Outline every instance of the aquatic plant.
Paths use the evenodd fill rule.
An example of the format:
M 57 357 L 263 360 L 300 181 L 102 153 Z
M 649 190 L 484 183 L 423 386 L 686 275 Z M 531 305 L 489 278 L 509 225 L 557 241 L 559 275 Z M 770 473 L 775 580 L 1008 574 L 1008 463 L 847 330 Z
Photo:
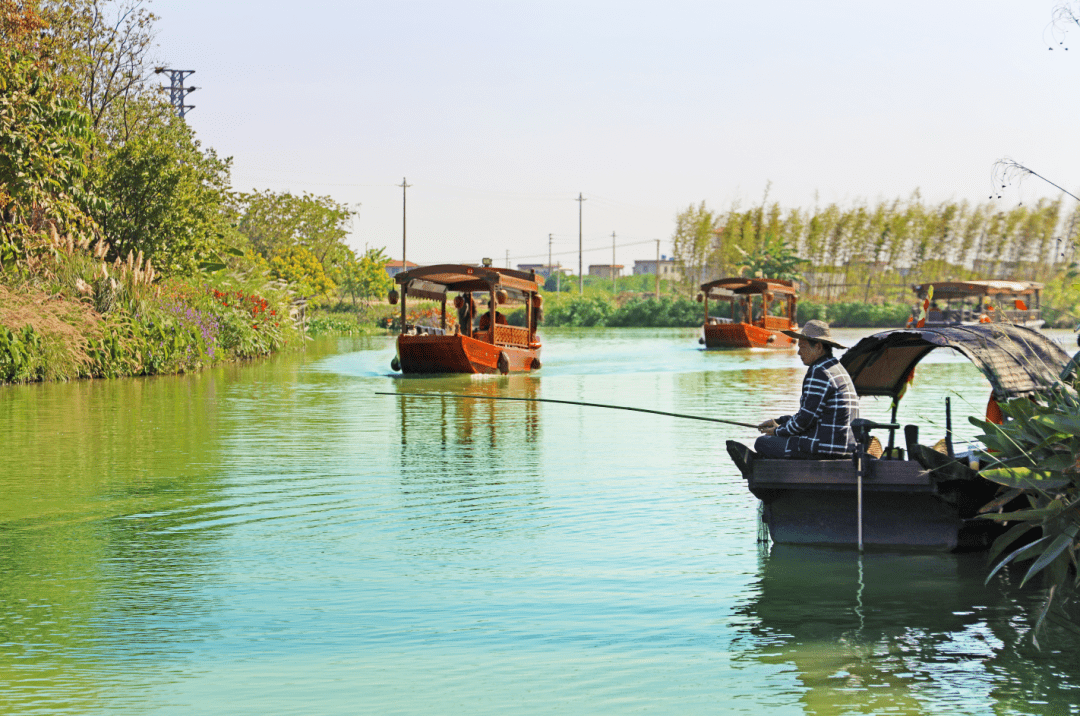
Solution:
M 980 455 L 984 467 L 979 474 L 1005 488 L 1000 496 L 982 510 L 982 517 L 1011 525 L 993 544 L 989 559 L 998 561 L 988 576 L 987 581 L 1008 564 L 1031 561 L 1021 585 L 1041 574 L 1049 584 L 1047 597 L 1037 618 L 1033 635 L 1036 645 L 1040 628 L 1053 607 L 1062 605 L 1080 585 L 1077 563 L 1080 529 L 1080 400 L 1072 389 L 1061 386 L 1037 397 L 1009 401 L 999 407 L 1005 419 L 1002 425 L 971 417 L 969 421 L 984 431 L 978 438 L 988 449 Z

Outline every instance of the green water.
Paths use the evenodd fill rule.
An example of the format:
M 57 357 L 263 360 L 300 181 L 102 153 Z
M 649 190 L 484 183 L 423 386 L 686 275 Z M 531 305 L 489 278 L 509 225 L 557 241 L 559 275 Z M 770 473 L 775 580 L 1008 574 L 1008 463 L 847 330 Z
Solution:
M 180 377 L 12 387 L 0 389 L 0 712 L 23 714 L 532 714 L 536 713 L 1061 714 L 1079 711 L 1080 664 L 1072 631 L 1052 623 L 1037 652 L 1028 634 L 1042 592 L 1006 574 L 984 586 L 985 556 L 867 553 L 771 547 L 758 542 L 757 505 L 723 451 L 726 438 L 753 440 L 753 431 L 708 423 L 570 406 L 385 397 L 376 391 L 469 392 L 603 402 L 757 422 L 793 409 L 804 369 L 793 352 L 701 352 L 689 330 L 546 331 L 543 369 L 533 376 L 405 379 L 391 376 L 389 338 L 321 341 L 302 353 Z M 989 386 L 962 358 L 934 355 L 921 366 L 899 418 L 923 425 L 924 438 L 945 434 L 940 406 L 948 393 L 956 411 L 982 412 Z M 884 417 L 886 405 L 864 402 L 869 417 Z M 962 440 L 975 431 L 957 417 Z

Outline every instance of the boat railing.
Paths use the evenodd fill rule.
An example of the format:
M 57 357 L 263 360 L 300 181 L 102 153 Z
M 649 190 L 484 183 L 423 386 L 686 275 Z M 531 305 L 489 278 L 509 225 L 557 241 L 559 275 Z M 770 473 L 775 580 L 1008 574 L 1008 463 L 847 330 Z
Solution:
M 529 347 L 529 331 L 525 328 L 501 324 L 495 325 L 494 341 L 496 345 L 504 345 L 527 348 Z
M 1041 319 L 1041 310 L 1029 309 L 1027 310 L 1000 310 L 1001 320 L 1013 323 L 1022 323 L 1026 321 L 1038 320 Z
M 789 328 L 790 324 L 789 320 L 785 317 L 769 316 L 765 316 L 763 320 L 763 328 L 770 330 L 785 330 Z

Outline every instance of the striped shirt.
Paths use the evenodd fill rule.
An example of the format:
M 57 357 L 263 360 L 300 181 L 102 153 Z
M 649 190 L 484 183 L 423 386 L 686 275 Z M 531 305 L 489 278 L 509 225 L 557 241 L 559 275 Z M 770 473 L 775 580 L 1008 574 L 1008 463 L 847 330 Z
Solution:
M 803 381 L 800 409 L 794 416 L 783 416 L 778 419 L 779 426 L 775 431 L 776 436 L 788 438 L 785 453 L 788 457 L 795 453 L 842 456 L 852 454 L 856 448 L 856 441 L 851 426 L 851 421 L 859 417 L 859 399 L 852 381 L 846 370 L 835 357 L 830 356 L 818 360 L 809 367 Z

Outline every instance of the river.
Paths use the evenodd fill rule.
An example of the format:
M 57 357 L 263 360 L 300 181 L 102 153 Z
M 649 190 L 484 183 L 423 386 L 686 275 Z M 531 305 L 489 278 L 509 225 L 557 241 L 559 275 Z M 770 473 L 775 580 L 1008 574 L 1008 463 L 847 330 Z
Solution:
M 546 330 L 543 369 L 533 376 L 402 378 L 390 375 L 391 338 L 320 339 L 304 352 L 182 376 L 0 388 L 0 712 L 24 714 L 722 714 L 1060 714 L 1080 712 L 1080 658 L 1067 625 L 1051 623 L 1036 650 L 1029 631 L 1044 592 L 1006 572 L 984 585 L 987 557 L 782 548 L 759 542 L 757 504 L 724 451 L 725 439 L 754 440 L 754 431 L 731 426 L 569 405 L 390 397 L 376 392 L 469 392 L 607 403 L 756 422 L 794 409 L 804 369 L 794 352 L 703 352 L 687 329 Z M 977 432 L 962 416 L 983 413 L 989 385 L 965 359 L 938 350 L 921 365 L 900 410 L 900 421 L 922 425 L 923 443 L 944 434 L 942 399 L 949 394 L 961 443 Z M 864 399 L 864 415 L 884 420 L 888 405 Z M 838 331 L 848 345 L 871 331 Z

